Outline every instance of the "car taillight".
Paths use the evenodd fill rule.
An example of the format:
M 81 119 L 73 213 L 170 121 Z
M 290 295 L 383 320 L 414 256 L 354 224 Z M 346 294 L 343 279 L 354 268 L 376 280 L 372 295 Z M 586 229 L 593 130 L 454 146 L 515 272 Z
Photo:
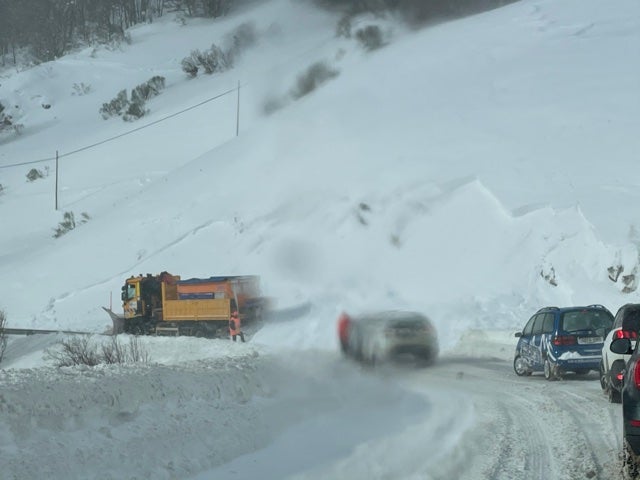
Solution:
M 553 345 L 558 346 L 562 346 L 573 345 L 577 343 L 576 337 L 572 335 L 561 335 L 557 336 L 553 336 L 552 341 Z
M 640 420 L 631 420 L 630 423 L 631 426 L 634 427 L 640 427 Z
M 633 331 L 623 330 L 618 330 L 616 333 L 616 338 L 636 339 L 637 337 L 637 332 Z

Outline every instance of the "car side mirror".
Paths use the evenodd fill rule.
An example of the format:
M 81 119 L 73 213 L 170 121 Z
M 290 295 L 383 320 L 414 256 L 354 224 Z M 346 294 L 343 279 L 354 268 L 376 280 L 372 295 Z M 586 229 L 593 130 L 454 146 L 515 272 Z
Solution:
M 624 338 L 620 338 L 613 340 L 610 346 L 610 350 L 614 353 L 619 354 L 629 354 L 633 353 L 633 348 L 632 348 L 630 339 Z
M 515 335 L 515 337 L 519 337 L 518 338 L 522 336 L 522 332 L 516 332 Z

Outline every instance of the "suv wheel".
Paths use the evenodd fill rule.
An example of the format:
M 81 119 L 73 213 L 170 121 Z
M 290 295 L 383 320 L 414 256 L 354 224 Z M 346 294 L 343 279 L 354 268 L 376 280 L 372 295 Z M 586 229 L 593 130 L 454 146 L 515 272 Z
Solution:
M 622 470 L 624 479 L 637 479 L 640 474 L 640 467 L 638 464 L 638 458 L 632 453 L 630 448 L 626 440 L 623 440 L 623 465 Z
M 555 371 L 555 365 L 553 365 L 551 361 L 547 358 L 544 362 L 544 378 L 550 381 L 556 380 L 557 378 Z
M 514 360 L 513 366 L 515 373 L 519 376 L 530 376 L 531 372 L 529 371 L 528 366 L 525 360 L 519 355 L 517 355 Z
M 621 392 L 620 392 L 611 386 L 609 386 L 607 391 L 608 395 L 608 399 L 610 403 L 614 403 L 617 404 L 621 403 Z

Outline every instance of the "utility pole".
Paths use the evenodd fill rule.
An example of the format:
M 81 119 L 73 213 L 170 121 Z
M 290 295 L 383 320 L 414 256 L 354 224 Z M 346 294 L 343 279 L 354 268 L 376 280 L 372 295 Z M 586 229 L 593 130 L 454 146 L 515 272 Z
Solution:
M 56 151 L 56 155 L 55 176 L 55 209 L 57 212 L 58 208 L 58 175 L 59 167 L 58 169 L 59 161 L 58 151 Z
M 240 81 L 238 81 L 237 94 L 237 113 L 236 132 L 236 136 L 240 135 L 239 134 L 239 123 L 240 103 Z

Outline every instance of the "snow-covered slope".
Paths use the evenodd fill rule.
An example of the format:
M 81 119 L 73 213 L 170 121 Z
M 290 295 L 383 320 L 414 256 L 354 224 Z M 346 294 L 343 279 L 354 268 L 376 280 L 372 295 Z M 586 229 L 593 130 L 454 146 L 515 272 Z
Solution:
M 285 306 L 310 300 L 313 313 L 285 341 L 333 348 L 333 322 L 337 311 L 390 307 L 420 309 L 430 314 L 443 331 L 482 326 L 518 327 L 541 304 L 603 303 L 611 309 L 639 297 L 620 293 L 624 285 L 608 280 L 607 267 L 622 263 L 625 273 L 636 272 L 634 152 L 638 150 L 638 92 L 633 83 L 639 68 L 629 58 L 638 39 L 632 0 L 622 1 L 615 10 L 593 1 L 528 1 L 413 33 L 391 18 L 359 20 L 361 24 L 376 22 L 391 34 L 389 45 L 367 54 L 355 40 L 334 36 L 337 18 L 301 2 L 276 0 L 222 21 L 188 21 L 186 26 L 170 19 L 132 29 L 132 43 L 116 50 L 88 49 L 29 70 L 2 72 L 0 102 L 17 106 L 14 118 L 25 125 L 21 136 L 1 136 L 0 167 L 71 152 L 137 128 L 235 88 L 240 80 L 240 131 L 236 138 L 236 92 L 134 133 L 62 158 L 59 164 L 59 212 L 54 211 L 55 189 L 54 161 L 1 169 L 0 284 L 4 285 L 0 306 L 6 311 L 10 326 L 104 330 L 110 321 L 99 307 L 117 299 L 125 276 L 165 270 L 191 278 L 222 274 L 261 274 L 265 292 Z M 255 24 L 259 43 L 245 51 L 232 71 L 188 80 L 179 61 L 193 49 L 224 43 L 230 31 L 246 21 Z M 97 109 L 123 88 L 131 88 L 154 75 L 166 76 L 167 90 L 149 102 L 150 114 L 135 123 L 101 119 Z M 302 71 L 321 60 L 340 74 L 299 101 L 283 100 Z M 91 220 L 58 239 L 52 238 L 53 229 L 67 210 Z M 49 172 L 46 178 L 28 183 L 24 175 L 34 166 Z M 284 107 L 270 115 L 264 114 L 264 104 L 278 98 Z M 259 334 L 265 340 L 282 338 L 276 326 Z M 92 86 L 87 95 L 73 95 L 75 82 Z

